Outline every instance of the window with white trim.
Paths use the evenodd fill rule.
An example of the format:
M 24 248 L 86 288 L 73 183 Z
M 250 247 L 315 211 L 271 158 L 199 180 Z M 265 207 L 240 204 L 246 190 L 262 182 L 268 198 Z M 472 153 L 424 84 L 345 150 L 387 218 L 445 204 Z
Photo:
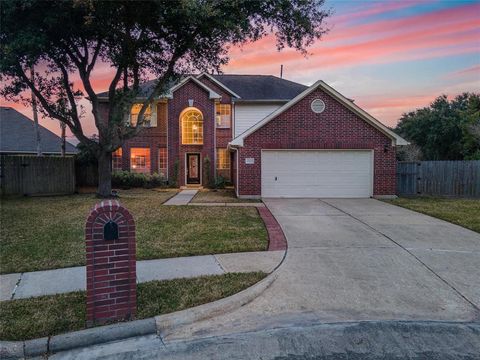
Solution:
M 122 169 L 122 148 L 120 148 L 115 151 L 115 152 L 112 153 L 112 171 L 121 171 Z
M 216 166 L 217 170 L 226 170 L 230 169 L 230 152 L 225 148 L 219 149 L 221 148 L 217 149 L 217 153 Z
M 145 127 L 156 127 L 157 125 L 156 106 L 153 106 L 154 110 L 152 112 L 152 106 L 149 105 L 145 111 L 144 114 L 144 120 L 142 126 Z M 142 108 L 143 104 L 141 103 L 137 103 L 132 106 L 129 118 L 129 122 L 132 127 L 135 127 L 137 124 L 138 116 Z
M 168 157 L 168 153 L 167 148 L 159 148 L 158 151 L 158 168 L 160 176 L 165 179 L 167 178 Z
M 150 163 L 151 165 L 150 156 L 150 148 L 130 148 L 130 171 L 138 173 L 150 173 L 150 168 L 151 170 Z
M 216 104 L 216 127 L 219 128 L 230 128 L 231 126 L 231 104 Z
M 183 112 L 181 116 L 182 138 L 182 144 L 201 145 L 203 144 L 203 115 L 198 109 L 194 108 L 188 108 Z

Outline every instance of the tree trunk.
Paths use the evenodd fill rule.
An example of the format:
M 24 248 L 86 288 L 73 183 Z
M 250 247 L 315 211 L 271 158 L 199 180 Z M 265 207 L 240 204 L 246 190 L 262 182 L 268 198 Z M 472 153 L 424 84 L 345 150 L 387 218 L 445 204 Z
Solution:
M 34 123 L 34 129 L 36 140 L 36 148 L 37 156 L 42 156 L 41 144 L 41 140 L 39 127 L 38 120 L 37 103 L 36 98 L 32 90 L 31 94 L 31 98 L 32 108 Z M 30 69 L 31 73 L 31 80 L 33 84 L 35 80 L 34 69 L 33 64 Z
M 66 124 L 62 122 L 60 122 L 61 130 L 61 156 L 64 157 L 65 157 L 66 147 Z
M 111 197 L 111 189 L 112 191 L 111 182 L 111 162 L 112 156 L 110 152 L 101 152 L 98 158 L 98 183 L 97 196 L 103 198 L 107 198 Z

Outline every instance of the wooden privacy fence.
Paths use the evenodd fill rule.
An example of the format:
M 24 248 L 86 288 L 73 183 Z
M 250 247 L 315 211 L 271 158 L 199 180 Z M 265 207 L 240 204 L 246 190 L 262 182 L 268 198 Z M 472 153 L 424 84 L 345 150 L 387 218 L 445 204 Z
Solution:
M 397 167 L 397 195 L 411 196 L 416 195 L 444 196 L 459 197 L 480 197 L 480 160 L 474 160 L 470 161 L 432 161 L 410 162 L 398 162 Z
M 89 163 L 83 163 L 76 161 L 75 165 L 76 187 L 94 187 L 98 186 L 98 168 L 97 164 Z
M 74 157 L 68 157 L 42 156 L 43 157 L 31 156 L 1 155 L 0 159 L 1 163 L 0 185 L 2 195 L 8 195 L 19 194 L 24 195 L 47 194 L 70 194 L 75 192 L 75 176 Z

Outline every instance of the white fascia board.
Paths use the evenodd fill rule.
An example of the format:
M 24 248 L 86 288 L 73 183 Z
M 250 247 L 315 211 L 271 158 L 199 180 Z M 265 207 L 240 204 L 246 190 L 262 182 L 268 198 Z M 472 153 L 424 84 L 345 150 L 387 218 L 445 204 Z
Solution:
M 329 86 L 321 80 L 318 81 L 284 105 L 245 131 L 234 139 L 228 144 L 234 147 L 244 147 L 244 139 L 288 109 L 300 101 L 319 87 L 340 102 L 364 120 L 385 134 L 392 139 L 392 145 L 408 145 L 409 143 L 404 139 L 390 130 L 376 119 L 345 97 Z
M 205 76 L 211 81 L 228 92 L 235 97 L 239 99 L 241 98 L 240 96 L 226 86 L 222 83 L 214 78 L 209 74 L 204 72 L 196 77 L 199 79 L 204 76 Z
M 193 76 L 190 75 L 176 85 L 169 89 L 169 95 L 173 97 L 173 93 L 180 88 L 190 81 L 194 82 L 208 92 L 209 92 L 209 98 L 212 99 L 219 99 L 222 97 L 221 96 Z
M 343 104 L 352 111 L 364 120 L 391 138 L 392 138 L 392 145 L 407 145 L 410 143 L 389 129 L 383 124 L 378 120 L 344 96 L 324 82 L 322 80 L 320 85 L 322 89 Z

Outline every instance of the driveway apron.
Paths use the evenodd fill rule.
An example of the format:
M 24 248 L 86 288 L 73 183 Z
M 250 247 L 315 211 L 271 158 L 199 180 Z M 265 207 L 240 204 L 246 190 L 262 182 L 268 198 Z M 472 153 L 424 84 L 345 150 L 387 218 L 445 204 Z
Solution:
M 301 324 L 324 322 L 343 322 L 369 320 L 412 320 L 469 321 L 478 320 L 480 303 L 480 235 L 458 226 L 373 199 L 266 199 L 265 203 L 280 224 L 288 240 L 288 251 L 284 262 L 277 271 L 278 277 L 272 285 L 255 300 L 235 311 L 169 331 L 162 335 L 168 340 L 219 335 Z

